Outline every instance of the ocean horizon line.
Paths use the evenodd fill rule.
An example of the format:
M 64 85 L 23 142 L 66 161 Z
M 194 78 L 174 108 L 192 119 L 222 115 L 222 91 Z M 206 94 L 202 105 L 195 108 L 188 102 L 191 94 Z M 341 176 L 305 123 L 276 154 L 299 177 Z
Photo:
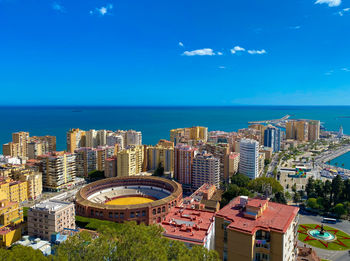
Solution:
M 350 107 L 350 105 L 0 105 L 0 108 L 70 108 L 68 109 L 75 108 L 223 108 L 256 107 L 273 107 L 282 108 L 280 107 L 291 108 L 320 107 Z

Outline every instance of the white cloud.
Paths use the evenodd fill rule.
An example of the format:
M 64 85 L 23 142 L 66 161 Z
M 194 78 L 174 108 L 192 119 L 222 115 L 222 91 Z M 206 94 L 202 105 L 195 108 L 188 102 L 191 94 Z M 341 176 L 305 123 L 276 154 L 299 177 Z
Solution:
M 224 54 L 221 52 L 217 52 L 217 56 L 218 55 L 220 56 Z
M 350 72 L 350 69 L 348 68 L 342 68 L 341 70 L 346 72 Z
M 330 7 L 335 7 L 340 5 L 342 1 L 343 0 L 318 0 L 314 3 L 317 4 L 326 4 Z
M 185 56 L 213 56 L 215 55 L 215 51 L 214 53 L 213 49 L 209 48 L 202 48 L 204 49 L 200 49 L 191 51 L 186 51 L 182 54 Z
M 97 14 L 102 15 L 103 16 L 110 13 L 110 12 L 113 8 L 113 5 L 112 4 L 108 4 L 108 5 L 100 7 L 101 8 L 95 8 L 94 12 L 92 9 L 89 13 L 92 14 L 90 15 Z
M 239 46 L 235 46 L 235 47 L 231 49 L 231 53 L 234 54 L 238 52 L 244 52 L 245 50 L 246 49 Z
M 297 30 L 301 28 L 301 26 L 297 25 L 299 26 L 293 26 L 289 27 L 290 29 Z
M 184 47 L 184 44 L 181 42 L 179 42 L 178 45 L 182 47 Z
M 345 13 L 350 12 L 350 8 L 346 8 L 342 10 L 337 13 L 338 15 L 343 16 Z
M 56 2 L 55 1 L 52 5 L 52 9 L 59 12 L 63 12 L 61 13 L 65 12 L 65 11 L 62 5 Z
M 248 53 L 253 55 L 256 54 L 263 55 L 261 54 L 266 54 L 267 53 L 265 49 L 261 49 L 263 50 L 249 50 L 247 51 Z
M 226 69 L 226 66 L 220 66 L 217 68 L 222 69 Z
M 333 74 L 334 72 L 334 70 L 331 70 L 329 71 L 324 74 L 328 76 Z

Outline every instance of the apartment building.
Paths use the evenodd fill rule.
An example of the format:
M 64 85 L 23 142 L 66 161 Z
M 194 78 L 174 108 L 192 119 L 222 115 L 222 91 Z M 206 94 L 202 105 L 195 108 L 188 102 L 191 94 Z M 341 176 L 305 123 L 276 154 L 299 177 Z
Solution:
M 239 171 L 240 173 L 245 175 L 252 179 L 258 178 L 259 174 L 259 144 L 257 141 L 250 139 L 242 139 L 240 142 L 240 154 Z
M 54 191 L 58 191 L 65 187 L 75 180 L 76 172 L 76 155 L 71 153 L 65 152 L 54 152 L 39 156 L 41 163 L 40 169 L 42 173 L 43 177 L 43 188 L 49 190 Z
M 194 157 L 192 167 L 192 189 L 196 189 L 200 188 L 204 184 L 215 185 L 216 189 L 220 187 L 220 160 L 212 155 L 205 152 L 201 152 L 203 153 L 199 153 Z
M 35 205 L 28 210 L 28 235 L 50 241 L 52 234 L 58 233 L 62 231 L 66 228 L 71 229 L 75 229 L 75 210 L 74 203 L 61 201 L 57 200 L 46 200 Z
M 137 146 L 133 147 L 128 148 L 130 149 L 125 149 L 117 153 L 117 176 L 120 177 L 139 175 L 142 172 L 144 156 L 144 147 L 142 146 Z
M 0 247 L 9 247 L 13 243 L 17 241 L 21 238 L 22 231 L 21 224 L 23 221 L 23 209 L 18 202 L 13 202 L 8 199 L 7 194 L 0 189 Z
M 78 129 L 72 129 L 67 132 L 67 151 L 72 153 L 78 148 L 82 147 L 86 147 L 86 140 L 85 131 Z
M 174 170 L 174 147 L 170 146 L 166 147 L 162 145 L 158 145 L 154 146 L 147 146 L 146 149 L 147 166 L 147 170 L 154 170 L 158 168 L 160 164 L 164 169 L 165 172 L 173 172 Z
M 296 260 L 297 252 L 296 244 L 297 240 L 298 212 L 299 208 L 292 206 L 271 202 L 267 199 L 254 198 L 249 200 L 248 197 L 242 196 L 234 199 L 217 213 L 215 217 L 215 248 L 222 260 L 235 261 L 250 261 L 254 260 L 259 261 L 267 260 L 272 261 L 289 261 Z
M 174 155 L 174 176 L 177 181 L 183 185 L 184 189 L 189 189 L 191 188 L 192 180 L 192 174 L 193 160 L 195 156 L 198 152 L 198 149 L 190 146 L 182 144 L 178 144 L 175 148 Z

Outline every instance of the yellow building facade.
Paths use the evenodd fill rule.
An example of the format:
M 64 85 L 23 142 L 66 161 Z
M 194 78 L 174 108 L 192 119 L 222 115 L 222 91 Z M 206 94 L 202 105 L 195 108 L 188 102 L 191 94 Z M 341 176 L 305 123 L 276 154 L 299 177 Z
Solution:
M 159 164 L 164 168 L 164 171 L 169 172 L 173 172 L 174 170 L 174 147 L 165 147 L 161 145 L 158 145 L 154 146 L 148 146 L 147 149 L 147 169 L 150 170 L 154 170 L 158 168 Z
M 0 190 L 0 247 L 9 247 L 13 243 L 17 241 L 21 238 L 22 230 L 20 225 L 23 221 L 23 208 L 18 205 L 20 203 L 8 201 L 6 193 Z
M 143 167 L 144 153 L 144 147 L 142 146 L 137 146 L 126 149 L 125 149 L 117 153 L 117 175 L 118 177 L 122 177 L 138 175 L 142 172 Z

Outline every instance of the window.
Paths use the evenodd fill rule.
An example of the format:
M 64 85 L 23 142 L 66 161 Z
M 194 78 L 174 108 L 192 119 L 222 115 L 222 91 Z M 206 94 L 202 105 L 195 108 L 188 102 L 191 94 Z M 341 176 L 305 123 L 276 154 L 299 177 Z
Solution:
M 118 213 L 115 213 L 115 218 L 119 218 L 119 217 Z
M 154 216 L 156 213 L 156 209 L 152 209 L 154 210 L 152 212 Z
M 158 207 L 157 213 L 161 213 L 161 209 L 159 208 Z
M 143 217 L 146 216 L 146 213 L 143 209 L 142 214 Z
M 133 212 L 131 212 L 130 215 L 131 218 L 134 218 L 135 217 L 135 213 Z
M 124 218 L 124 213 L 120 213 L 120 218 Z
M 112 218 L 113 217 L 113 213 L 111 212 L 109 212 L 109 218 Z
M 162 212 L 165 212 L 165 206 L 162 207 Z

